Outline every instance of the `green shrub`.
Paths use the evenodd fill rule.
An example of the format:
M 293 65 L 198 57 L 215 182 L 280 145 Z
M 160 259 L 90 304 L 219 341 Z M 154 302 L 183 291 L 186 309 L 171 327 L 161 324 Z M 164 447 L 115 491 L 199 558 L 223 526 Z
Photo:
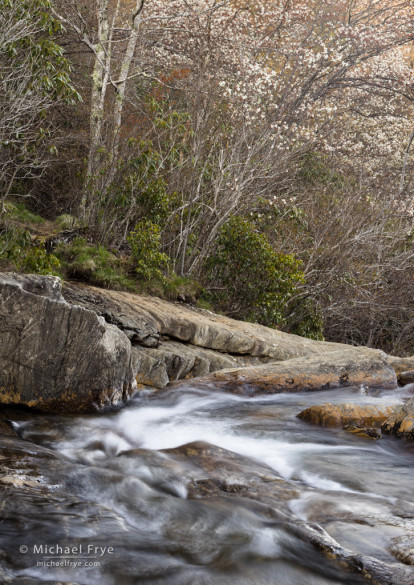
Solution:
M 5 203 L 5 209 L 6 217 L 17 222 L 24 223 L 40 224 L 44 222 L 44 219 L 40 216 L 29 211 L 23 203 L 13 203 L 9 201 Z
M 298 302 L 290 307 L 287 323 L 287 332 L 311 339 L 322 341 L 324 341 L 324 321 L 321 309 L 317 306 L 313 300 L 307 299 Z
M 168 266 L 169 258 L 165 253 L 161 252 L 161 231 L 160 227 L 149 220 L 142 220 L 136 224 L 135 229 L 128 235 L 128 241 L 131 248 L 131 254 L 134 264 L 135 271 L 139 277 L 145 280 L 155 280 L 166 281 L 163 272 Z
M 53 254 L 49 254 L 45 249 L 43 244 L 39 244 L 28 248 L 23 255 L 21 259 L 19 269 L 25 272 L 28 272 L 46 275 L 60 275 L 60 260 Z
M 275 252 L 270 244 L 266 235 L 257 232 L 252 224 L 240 217 L 233 217 L 223 227 L 219 235 L 216 252 L 206 262 L 208 296 L 215 306 L 229 315 L 274 327 L 284 326 L 286 319 L 286 304 L 297 290 L 297 286 L 303 281 L 303 274 L 300 269 L 300 262 L 293 256 Z
M 59 228 L 63 231 L 69 230 L 73 230 L 79 227 L 80 227 L 80 223 L 78 219 L 75 217 L 69 214 L 62 214 L 57 217 L 55 221 Z
M 33 240 L 29 230 L 18 229 L 9 227 L 0 234 L 0 257 L 9 262 L 16 271 L 28 272 L 46 275 L 60 275 L 60 263 L 58 258 L 53 254 L 48 253 L 45 249 L 44 242 Z
M 89 244 L 85 238 L 79 237 L 69 243 L 65 244 L 60 244 L 55 251 L 56 256 L 60 259 L 65 273 L 69 277 L 85 280 L 95 285 L 120 290 L 135 290 L 134 283 L 129 279 L 125 273 L 126 269 L 121 260 L 121 259 L 101 245 L 95 245 Z
M 193 279 L 179 276 L 173 273 L 163 280 L 163 297 L 171 301 L 177 301 L 175 300 L 191 303 L 196 303 L 199 296 L 200 296 L 202 289 L 200 283 Z
M 120 163 L 118 172 L 119 178 L 113 186 L 113 202 L 115 206 L 114 211 L 118 212 L 123 209 L 128 209 L 129 214 L 132 210 L 135 220 L 145 218 L 157 224 L 162 224 L 165 220 L 168 213 L 169 197 L 167 191 L 167 183 L 160 175 L 159 171 L 160 161 L 160 156 L 153 147 L 151 141 L 131 140 L 129 141 L 130 149 L 129 157 Z
M 156 150 L 150 140 L 130 139 L 128 143 L 128 148 L 116 166 L 114 178 L 109 185 L 103 185 L 101 189 L 92 194 L 93 199 L 98 202 L 96 219 L 101 241 L 118 245 L 125 243 L 125 236 L 137 222 L 148 220 L 160 226 L 165 225 L 169 212 L 171 201 L 176 196 L 168 193 L 168 185 L 161 172 L 163 165 L 162 157 Z M 102 170 L 100 177 L 91 178 L 91 182 L 101 183 L 106 175 L 111 172 L 113 162 L 111 154 L 105 151 L 101 155 L 108 158 L 108 164 Z M 106 229 L 107 224 L 111 226 L 110 230 Z

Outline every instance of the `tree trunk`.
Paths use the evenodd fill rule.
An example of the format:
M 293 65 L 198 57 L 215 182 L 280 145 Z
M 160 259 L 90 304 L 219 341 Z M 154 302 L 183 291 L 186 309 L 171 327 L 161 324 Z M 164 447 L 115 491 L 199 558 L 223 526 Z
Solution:
M 92 76 L 90 116 L 90 140 L 88 158 L 87 171 L 81 203 L 81 213 L 84 220 L 88 220 L 91 213 L 91 205 L 90 194 L 93 197 L 96 190 L 97 172 L 101 155 L 99 151 L 103 143 L 102 134 L 104 115 L 105 99 L 109 76 L 111 53 L 110 34 L 110 30 L 108 18 L 108 0 L 97 0 L 96 7 L 96 11 L 98 26 L 97 37 L 97 42 L 94 46 L 95 61 Z
M 115 82 L 116 86 L 116 92 L 113 110 L 113 123 L 112 138 L 111 159 L 112 161 L 109 178 L 109 184 L 114 177 L 119 148 L 120 134 L 122 123 L 122 115 L 128 78 L 138 39 L 138 33 L 140 22 L 140 15 L 143 9 L 145 0 L 136 0 L 136 4 L 134 12 L 132 16 L 132 23 L 126 49 L 121 65 L 119 79 Z

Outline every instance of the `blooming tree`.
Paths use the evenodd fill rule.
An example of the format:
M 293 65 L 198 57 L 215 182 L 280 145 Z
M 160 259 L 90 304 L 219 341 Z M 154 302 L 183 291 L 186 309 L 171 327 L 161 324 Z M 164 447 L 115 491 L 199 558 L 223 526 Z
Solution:
M 114 208 L 113 188 L 124 152 L 122 145 L 130 138 L 150 140 L 158 155 L 158 173 L 164 176 L 175 199 L 165 229 L 165 243 L 179 273 L 198 274 L 223 225 L 233 215 L 255 205 L 258 198 L 273 200 L 274 195 L 292 191 L 305 154 L 312 150 L 334 155 L 343 167 L 351 167 L 373 178 L 384 175 L 385 167 L 392 178 L 397 196 L 409 199 L 411 113 L 413 74 L 401 49 L 414 39 L 410 0 L 340 0 L 330 3 L 320 0 L 133 0 L 94 0 L 93 9 L 80 9 L 74 0 L 55 0 L 56 14 L 91 54 L 89 147 L 86 179 L 81 209 L 90 220 L 104 204 Z M 127 212 L 124 217 L 122 234 L 126 234 L 135 214 Z M 148 109 L 149 100 L 158 102 Z
M 170 237 L 170 254 L 175 257 L 182 273 L 197 273 L 223 225 L 231 215 L 252 205 L 258 197 L 273 199 L 275 193 L 286 193 L 291 190 L 305 153 L 314 150 L 337 156 L 343 168 L 352 166 L 373 179 L 384 172 L 384 166 L 392 173 L 396 194 L 410 136 L 413 75 L 401 48 L 413 40 L 414 30 L 410 1 L 392 2 L 388 0 L 347 2 L 257 0 L 249 1 L 154 0 L 147 5 L 147 19 L 175 17 L 174 24 L 141 49 L 152 69 L 149 73 L 165 81 L 164 102 L 181 99 L 190 115 L 192 131 L 185 134 L 180 161 L 169 180 L 182 195 L 181 204 L 170 220 L 177 223 L 177 232 Z M 186 74 L 173 76 L 178 70 Z

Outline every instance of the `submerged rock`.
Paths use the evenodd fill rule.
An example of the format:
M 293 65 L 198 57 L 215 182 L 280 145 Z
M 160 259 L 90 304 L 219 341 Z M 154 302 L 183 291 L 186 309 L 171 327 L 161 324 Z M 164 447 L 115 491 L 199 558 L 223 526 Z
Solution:
M 409 536 L 405 535 L 393 539 L 389 547 L 389 551 L 400 561 L 405 564 L 410 565 L 414 565 L 414 535 Z
M 46 411 L 84 412 L 98 410 L 122 403 L 130 394 L 135 386 L 131 363 L 131 349 L 129 339 L 116 327 L 107 323 L 93 312 L 82 307 L 68 304 L 62 296 L 59 278 L 48 276 L 18 275 L 9 273 L 0 276 L 0 292 L 2 301 L 0 311 L 0 403 L 10 405 L 23 405 Z
M 201 378 L 201 382 L 212 382 L 230 392 L 246 395 L 267 394 L 282 392 L 295 392 L 361 385 L 368 387 L 380 387 L 390 389 L 398 387 L 395 373 L 387 361 L 386 356 L 383 352 L 362 347 L 343 349 L 339 351 L 329 352 L 323 355 L 298 358 L 281 362 L 276 362 L 259 366 L 223 370 Z

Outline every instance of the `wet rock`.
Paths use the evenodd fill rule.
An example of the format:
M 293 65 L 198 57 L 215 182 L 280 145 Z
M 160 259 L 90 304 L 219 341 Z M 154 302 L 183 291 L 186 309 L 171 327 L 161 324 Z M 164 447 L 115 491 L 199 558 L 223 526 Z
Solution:
M 357 347 L 328 353 L 323 355 L 300 358 L 267 364 L 255 367 L 238 368 L 220 371 L 201 378 L 198 382 L 213 383 L 227 391 L 244 395 L 267 394 L 282 392 L 293 392 L 326 389 L 359 385 L 370 387 L 395 388 L 397 384 L 395 372 L 388 363 L 384 352 L 361 347 Z
M 402 385 L 410 384 L 414 383 L 414 370 L 410 371 L 405 371 L 398 374 L 397 377 L 398 383 Z
M 380 407 L 373 405 L 359 405 L 346 403 L 338 404 L 325 403 L 307 408 L 298 414 L 298 418 L 317 425 L 334 428 L 342 428 L 347 427 L 352 432 L 352 427 L 362 431 L 361 427 L 375 427 L 379 428 L 394 411 L 394 407 Z
M 359 575 L 368 583 L 375 585 L 413 585 L 413 573 L 410 568 L 384 562 L 373 557 L 366 555 L 357 554 L 343 547 L 325 531 L 322 527 L 316 524 L 310 525 L 305 524 L 300 526 L 292 526 L 292 532 L 301 537 L 305 541 L 310 542 L 315 549 L 323 553 L 326 557 L 336 561 L 339 567 L 346 569 L 351 572 Z
M 402 536 L 392 539 L 391 545 L 389 547 L 389 551 L 400 561 L 405 564 L 414 565 L 414 535 L 410 535 L 406 536 Z
M 97 410 L 122 403 L 130 394 L 135 386 L 131 364 L 131 350 L 129 340 L 118 328 L 105 322 L 103 318 L 82 307 L 70 305 L 62 298 L 59 278 L 46 276 L 18 275 L 9 273 L 0 276 L 0 292 L 2 300 L 0 311 L 0 403 L 10 405 L 23 405 L 47 411 L 83 412 Z
M 202 495 L 206 497 L 221 495 L 224 493 L 237 494 L 241 494 L 247 491 L 248 487 L 242 484 L 227 483 L 216 479 L 197 479 L 190 485 L 189 494 L 190 497 L 198 496 Z
M 74 585 L 86 582 L 83 578 L 79 581 L 68 569 L 67 580 L 62 581 L 53 569 L 47 568 L 42 576 L 37 570 L 32 579 L 16 577 L 16 573 L 20 575 L 27 573 L 32 574 L 37 562 L 43 560 L 40 555 L 34 552 L 34 547 L 44 543 L 63 546 L 71 546 L 82 543 L 89 537 L 94 546 L 108 541 L 108 534 L 115 540 L 118 546 L 126 533 L 123 519 L 94 499 L 90 500 L 75 493 L 71 476 L 77 469 L 76 465 L 49 449 L 23 439 L 4 436 L 0 434 L 0 490 L 2 495 L 0 510 L 0 583 L 27 584 L 37 585 L 44 582 L 63 585 Z M 81 465 L 78 474 L 88 467 Z M 22 544 L 27 552 L 20 554 Z
M 11 436 L 18 436 L 12 425 L 9 421 L 5 420 L 0 420 L 0 433 L 3 434 Z
M 385 406 L 327 403 L 310 407 L 299 413 L 298 417 L 310 423 L 328 427 L 338 427 L 368 438 L 380 438 L 379 427 L 384 434 L 391 434 L 399 438 L 404 438 L 408 440 L 414 440 L 414 399 L 410 399 L 406 404 L 402 405 Z
M 382 435 L 380 430 L 376 428 L 364 427 L 360 427 L 352 425 L 347 425 L 343 429 L 362 438 L 372 439 L 374 440 L 381 439 Z
M 332 561 L 343 571 L 359 575 L 368 583 L 379 585 L 412 585 L 413 574 L 410 568 L 387 563 L 367 555 L 358 554 L 342 546 L 319 524 L 299 521 L 291 512 L 290 507 L 283 504 L 298 496 L 288 482 L 276 476 L 274 471 L 259 463 L 208 443 L 199 441 L 162 451 L 170 456 L 189 460 L 191 464 L 199 466 L 204 475 L 193 480 L 188 487 L 188 498 L 243 498 L 246 502 L 246 508 L 254 506 L 257 511 L 269 518 L 269 522 L 276 522 L 278 526 L 312 546 L 314 550 L 319 552 Z
M 287 512 L 287 508 L 280 504 L 297 496 L 297 492 L 291 484 L 277 475 L 272 469 L 256 461 L 203 441 L 196 441 L 176 448 L 163 450 L 162 452 L 180 461 L 187 460 L 191 462 L 192 467 L 198 467 L 202 472 L 202 477 L 195 476 L 188 486 L 188 497 L 193 498 L 199 497 L 214 496 L 221 492 L 231 495 L 235 495 L 261 502 L 267 505 L 271 505 L 277 502 L 281 513 Z
M 382 429 L 383 433 L 392 434 L 399 438 L 403 438 L 409 440 L 414 440 L 414 399 L 410 399 L 404 405 L 395 407 L 392 413 L 382 425 Z

